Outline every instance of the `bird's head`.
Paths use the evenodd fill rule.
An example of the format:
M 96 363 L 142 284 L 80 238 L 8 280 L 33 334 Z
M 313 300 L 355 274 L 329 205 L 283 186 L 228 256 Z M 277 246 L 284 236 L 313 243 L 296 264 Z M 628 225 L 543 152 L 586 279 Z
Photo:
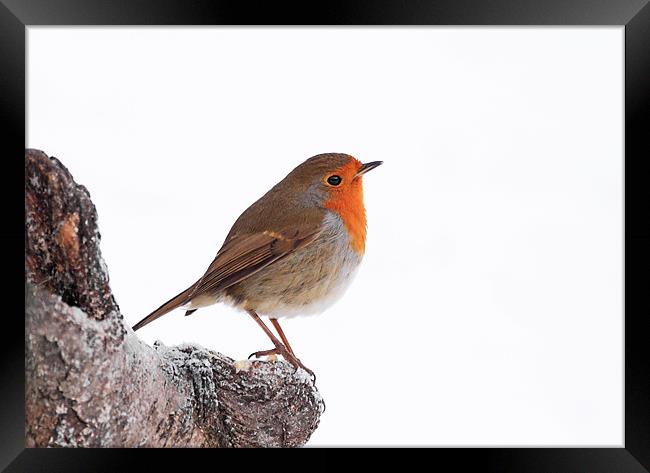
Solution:
M 299 196 L 304 205 L 323 207 L 339 215 L 344 223 L 351 237 L 352 244 L 358 252 L 363 252 L 365 247 L 366 221 L 363 199 L 363 189 L 362 178 L 364 174 L 383 163 L 379 161 L 363 163 L 351 155 L 339 153 L 327 153 L 311 157 L 294 169 L 284 180 Z

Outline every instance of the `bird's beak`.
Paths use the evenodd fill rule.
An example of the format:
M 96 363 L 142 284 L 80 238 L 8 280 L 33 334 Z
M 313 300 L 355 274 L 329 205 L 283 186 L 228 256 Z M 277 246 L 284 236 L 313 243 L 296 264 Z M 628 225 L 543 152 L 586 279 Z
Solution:
M 371 170 L 383 164 L 383 161 L 375 161 L 373 162 L 365 163 L 361 165 L 361 166 L 358 170 L 355 176 L 355 178 L 361 176 Z

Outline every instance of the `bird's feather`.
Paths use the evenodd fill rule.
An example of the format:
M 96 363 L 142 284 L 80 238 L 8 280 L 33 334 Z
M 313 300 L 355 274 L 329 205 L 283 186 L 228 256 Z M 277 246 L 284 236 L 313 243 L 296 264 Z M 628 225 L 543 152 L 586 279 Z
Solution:
M 320 231 L 320 221 L 309 224 L 305 223 L 292 225 L 279 231 L 265 231 L 242 234 L 236 234 L 228 238 L 203 276 L 194 284 L 161 306 L 135 325 L 133 329 L 138 329 L 176 308 L 206 294 L 215 294 L 237 283 L 310 243 L 317 237 Z

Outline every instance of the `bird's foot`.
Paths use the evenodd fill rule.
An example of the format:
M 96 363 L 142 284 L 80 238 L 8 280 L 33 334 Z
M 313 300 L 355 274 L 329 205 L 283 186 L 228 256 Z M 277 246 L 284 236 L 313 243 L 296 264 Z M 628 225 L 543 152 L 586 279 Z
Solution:
M 269 356 L 278 355 L 282 354 L 281 351 L 276 348 L 272 349 L 259 351 L 253 353 L 248 356 L 249 361 L 252 357 L 259 358 L 260 358 L 264 356 Z
M 291 353 L 283 346 L 280 346 L 275 348 L 267 350 L 259 351 L 253 353 L 247 358 L 250 359 L 253 357 L 258 358 L 265 356 L 274 355 L 280 355 L 297 369 L 297 368 L 301 368 L 307 372 L 310 376 L 312 378 L 312 382 L 315 383 L 316 379 L 315 373 L 304 365 L 296 356 Z

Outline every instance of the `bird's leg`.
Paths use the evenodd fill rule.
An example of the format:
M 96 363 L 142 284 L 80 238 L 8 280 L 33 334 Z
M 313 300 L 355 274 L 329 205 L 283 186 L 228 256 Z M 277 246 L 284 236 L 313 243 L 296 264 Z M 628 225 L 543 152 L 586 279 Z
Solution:
M 271 318 L 271 322 L 275 328 L 281 338 L 282 341 L 290 353 L 295 356 L 295 354 L 286 337 L 277 319 Z
M 253 356 L 264 356 L 270 354 L 280 354 L 284 355 L 286 353 L 290 355 L 288 350 L 264 323 L 258 315 L 254 310 L 249 310 L 247 311 L 263 330 L 273 343 L 275 347 L 275 349 L 257 352 L 253 353 L 249 358 Z
M 275 348 L 270 350 L 260 351 L 251 354 L 248 358 L 263 356 L 273 354 L 280 354 L 296 368 L 300 367 L 309 373 L 315 382 L 316 377 L 312 370 L 303 365 L 301 361 L 294 356 L 277 338 L 265 324 L 254 310 L 248 310 L 248 312 L 251 316 L 260 326 L 271 340 L 275 346 Z

